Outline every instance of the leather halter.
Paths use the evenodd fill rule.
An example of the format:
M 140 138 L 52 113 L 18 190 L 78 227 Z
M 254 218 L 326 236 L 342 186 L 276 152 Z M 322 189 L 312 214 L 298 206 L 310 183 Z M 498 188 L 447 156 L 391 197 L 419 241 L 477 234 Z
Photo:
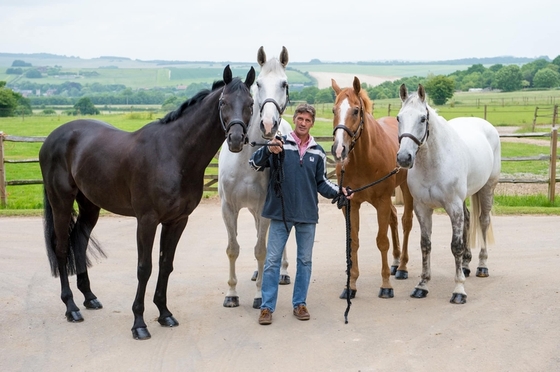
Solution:
M 419 140 L 417 137 L 410 133 L 402 133 L 400 136 L 399 134 L 398 141 L 400 145 L 402 138 L 407 137 L 405 138 L 409 138 L 412 140 L 416 143 L 418 147 L 420 147 L 427 141 L 429 134 L 429 112 L 427 108 L 426 109 L 427 114 L 426 117 L 426 129 L 423 137 Z
M 262 115 L 262 112 L 266 103 L 273 103 L 276 108 L 281 116 L 282 116 L 289 102 L 289 92 L 288 85 L 286 85 L 286 101 L 283 107 L 280 107 L 280 106 L 276 100 L 272 98 L 267 98 L 262 102 L 259 113 Z
M 248 127 L 247 125 L 243 120 L 239 119 L 234 119 L 227 123 L 227 126 L 224 122 L 222 114 L 223 98 L 225 87 L 224 87 L 220 96 L 218 105 L 220 121 L 226 137 L 229 131 L 233 125 L 241 125 L 243 129 L 243 133 L 245 140 L 244 139 L 244 144 L 248 144 L 248 135 L 247 137 Z
M 364 120 L 363 106 L 361 98 L 360 99 L 360 123 L 356 132 L 353 131 L 345 125 L 344 124 L 340 124 L 334 127 L 333 133 L 333 137 L 334 136 L 337 130 L 340 129 L 344 130 L 351 138 L 351 143 L 347 153 L 351 152 L 355 145 L 355 144 L 363 132 Z

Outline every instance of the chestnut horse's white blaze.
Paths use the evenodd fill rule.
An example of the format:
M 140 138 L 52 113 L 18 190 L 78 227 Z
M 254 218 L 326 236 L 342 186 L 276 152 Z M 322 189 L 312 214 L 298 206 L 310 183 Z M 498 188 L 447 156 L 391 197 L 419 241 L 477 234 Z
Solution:
M 408 168 L 408 184 L 414 200 L 414 209 L 421 228 L 421 244 L 423 264 L 421 279 L 410 296 L 420 298 L 428 294 L 428 283 L 431 277 L 430 261 L 432 222 L 432 216 L 434 208 L 444 208 L 451 220 L 452 232 L 451 250 L 455 258 L 455 288 L 450 302 L 461 304 L 466 302 L 467 295 L 464 287 L 465 277 L 471 273 L 468 266 L 472 257 L 470 248 L 475 246 L 480 239 L 481 248 L 476 276 L 488 277 L 487 258 L 487 243 L 493 243 L 493 237 L 490 214 L 493 203 L 493 194 L 500 175 L 501 155 L 499 134 L 492 124 L 480 118 L 469 117 L 452 119 L 447 121 L 436 113 L 428 104 L 424 88 L 420 84 L 418 91 L 409 95 L 403 83 L 400 90 L 400 95 L 403 105 L 398 115 L 400 148 L 397 154 L 397 161 L 403 168 Z M 472 213 L 467 209 L 465 200 L 471 196 Z
M 334 156 L 338 159 L 344 159 L 345 165 L 349 159 L 347 157 L 343 157 L 343 152 L 345 148 L 344 145 L 344 131 L 340 130 L 334 131 L 334 145 L 332 151 Z M 340 118 L 340 122 L 334 124 L 336 125 L 343 125 L 350 109 L 350 105 L 348 99 L 346 98 L 341 101 L 338 109 L 339 113 L 338 117 Z
M 262 274 L 266 255 L 266 239 L 270 221 L 260 215 L 265 201 L 269 176 L 268 172 L 255 172 L 249 165 L 249 159 L 258 148 L 245 146 L 241 152 L 235 153 L 228 150 L 227 146 L 223 146 L 219 156 L 219 175 L 218 188 L 221 201 L 222 216 L 225 224 L 228 236 L 228 243 L 226 251 L 229 259 L 229 287 L 223 303 L 224 307 L 239 307 L 239 297 L 236 290 L 237 279 L 235 267 L 236 261 L 239 255 L 240 246 L 237 240 L 237 223 L 240 210 L 246 207 L 254 218 L 257 231 L 257 241 L 254 248 L 254 252 L 257 263 L 257 272 Z M 282 119 L 282 114 L 289 100 L 287 76 L 285 70 L 288 60 L 288 51 L 283 47 L 279 58 L 271 58 L 268 62 L 262 46 L 257 53 L 257 62 L 262 67 L 253 89 L 254 103 L 252 116 L 247 135 L 250 142 L 264 142 L 268 139 L 272 139 L 279 129 L 284 135 L 292 131 L 289 123 Z M 261 275 L 255 275 L 256 285 L 256 292 L 253 303 L 253 308 L 259 308 L 262 301 L 261 287 L 262 283 Z M 288 264 L 285 251 L 284 256 L 281 269 L 280 284 L 290 284 L 290 279 L 287 270 Z

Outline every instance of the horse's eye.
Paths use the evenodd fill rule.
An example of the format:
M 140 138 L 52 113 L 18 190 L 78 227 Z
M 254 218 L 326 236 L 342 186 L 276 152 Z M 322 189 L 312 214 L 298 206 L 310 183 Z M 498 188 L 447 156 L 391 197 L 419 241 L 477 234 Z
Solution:
M 332 111 L 334 115 L 335 113 L 335 109 L 333 106 Z
M 287 88 L 288 84 L 286 81 L 283 81 L 282 83 L 282 87 L 283 89 Z
M 354 115 L 358 115 L 359 111 L 359 109 L 358 108 L 354 108 L 353 116 Z
M 421 123 L 425 123 L 426 119 L 425 115 L 424 117 L 423 115 L 421 118 Z
M 397 122 L 399 122 L 400 124 L 400 120 L 398 116 L 396 118 Z
M 261 86 L 260 82 L 256 82 L 257 88 L 261 89 L 260 88 Z

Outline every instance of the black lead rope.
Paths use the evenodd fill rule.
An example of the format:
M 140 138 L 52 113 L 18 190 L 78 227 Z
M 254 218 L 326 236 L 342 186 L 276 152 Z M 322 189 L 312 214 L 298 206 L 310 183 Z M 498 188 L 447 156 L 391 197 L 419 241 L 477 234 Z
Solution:
M 344 311 L 345 324 L 348 324 L 348 315 L 352 303 L 350 298 L 351 296 L 350 281 L 352 264 L 351 249 L 352 238 L 351 237 L 351 224 L 350 215 L 351 209 L 350 207 L 351 203 L 344 195 L 342 191 L 342 187 L 345 171 L 342 167 L 339 189 L 339 195 L 333 199 L 332 204 L 336 203 L 338 208 L 346 207 L 345 221 L 346 227 L 346 271 L 347 275 L 346 288 L 346 296 L 347 306 L 345 312 Z M 354 190 L 347 187 L 347 191 L 348 195 L 371 187 L 381 182 L 399 172 L 400 167 L 396 167 L 393 171 L 381 178 L 369 184 Z
M 271 170 L 271 177 L 274 181 L 274 187 L 275 195 L 280 198 L 281 203 L 282 215 L 283 222 L 285 226 L 287 233 L 289 234 L 289 229 L 286 221 L 285 214 L 285 207 L 282 189 L 282 183 L 284 179 L 283 163 L 284 159 L 284 150 L 278 154 L 272 153 L 272 160 L 273 166 Z M 280 146 L 276 144 L 264 143 L 258 143 L 253 141 L 249 144 L 253 147 L 256 146 Z
M 284 150 L 278 154 L 272 154 L 272 158 L 273 166 L 271 170 L 271 178 L 273 178 L 275 195 L 280 198 L 281 204 L 281 209 L 283 222 L 285 226 L 288 235 L 290 231 L 287 224 L 285 216 L 285 208 L 283 195 L 282 188 L 282 183 L 284 179 L 283 163 L 284 159 Z

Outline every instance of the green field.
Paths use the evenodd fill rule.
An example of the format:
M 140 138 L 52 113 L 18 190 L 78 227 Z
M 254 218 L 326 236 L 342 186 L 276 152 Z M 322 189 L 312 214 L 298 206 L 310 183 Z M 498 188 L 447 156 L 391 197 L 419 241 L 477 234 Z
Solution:
M 57 127 L 72 119 L 65 116 L 36 116 L 22 118 L 0 118 L 0 130 L 6 134 L 18 136 L 46 136 Z M 9 210 L 39 209 L 42 205 L 42 185 L 37 185 L 7 186 L 8 205 L 1 214 L 10 214 Z M 164 115 L 164 113 L 131 113 L 123 114 L 104 115 L 95 117 L 126 131 L 133 131 L 148 123 Z M 504 162 L 502 164 L 502 176 L 515 177 L 530 175 L 540 178 L 546 178 L 548 173 L 548 162 L 544 161 L 516 162 Z M 549 153 L 549 139 L 542 139 L 543 145 L 516 143 L 502 143 L 502 157 L 535 156 Z M 519 197 L 500 201 L 501 213 L 507 213 L 507 206 L 521 203 L 525 209 L 530 204 L 532 213 L 560 213 L 560 200 L 556 200 L 555 207 L 547 206 L 546 196 L 542 195 L 521 202 Z M 4 142 L 4 148 L 5 158 L 11 160 L 36 159 L 41 143 Z M 7 162 L 5 169 L 7 180 L 26 179 L 41 179 L 38 163 L 11 164 Z M 312 134 L 317 137 L 332 137 L 332 104 L 317 105 L 318 113 L 318 118 Z M 287 120 L 291 121 L 292 109 L 288 108 L 285 116 Z M 498 122 L 505 122 L 511 119 L 499 119 L 501 114 L 496 113 Z M 445 114 L 443 108 L 439 113 L 448 119 L 453 115 Z M 322 143 L 327 151 L 330 147 L 330 141 Z M 209 169 L 209 173 L 215 173 L 217 168 Z M 520 125 L 524 123 L 516 122 L 512 124 Z M 512 120 L 521 116 L 517 114 Z M 516 206 L 517 211 L 522 207 Z M 376 110 L 381 109 L 376 105 Z M 521 108 L 515 107 L 516 111 Z

